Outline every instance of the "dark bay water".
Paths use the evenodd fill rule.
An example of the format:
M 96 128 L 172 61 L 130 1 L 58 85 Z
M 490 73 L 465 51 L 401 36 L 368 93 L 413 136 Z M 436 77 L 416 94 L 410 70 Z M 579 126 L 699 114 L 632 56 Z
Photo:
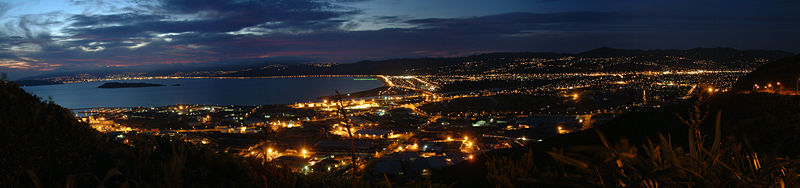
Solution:
M 248 105 L 273 104 L 287 104 L 314 100 L 318 97 L 336 94 L 334 90 L 339 90 L 342 94 L 356 92 L 371 89 L 382 86 L 382 82 L 375 80 L 355 80 L 351 78 L 339 77 L 335 78 L 267 78 L 245 79 L 163 79 L 141 80 L 105 81 L 39 86 L 22 87 L 27 91 L 44 99 L 51 97 L 58 104 L 69 109 L 99 107 L 148 107 L 178 104 Z M 138 82 L 162 84 L 168 86 L 154 87 L 126 88 L 114 88 L 110 89 L 96 88 L 106 82 Z M 181 86 L 171 86 L 174 84 L 181 84 Z

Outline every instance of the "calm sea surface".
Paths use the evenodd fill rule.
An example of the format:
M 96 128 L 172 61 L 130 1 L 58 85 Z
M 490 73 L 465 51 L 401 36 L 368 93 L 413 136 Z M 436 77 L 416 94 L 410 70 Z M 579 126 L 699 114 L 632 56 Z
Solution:
M 35 86 L 22 87 L 27 91 L 44 99 L 51 97 L 58 104 L 68 109 L 99 107 L 146 107 L 161 106 L 178 104 L 247 105 L 274 104 L 288 104 L 298 102 L 312 101 L 321 96 L 333 95 L 337 89 L 344 94 L 376 88 L 384 84 L 379 80 L 355 80 L 351 78 L 337 77 L 339 78 L 267 78 L 245 79 L 164 79 L 115 81 L 119 82 L 138 82 L 164 84 L 168 86 L 157 87 L 119 88 L 104 89 L 97 87 L 108 81 L 63 84 L 57 85 Z M 174 84 L 181 84 L 181 86 L 171 86 Z

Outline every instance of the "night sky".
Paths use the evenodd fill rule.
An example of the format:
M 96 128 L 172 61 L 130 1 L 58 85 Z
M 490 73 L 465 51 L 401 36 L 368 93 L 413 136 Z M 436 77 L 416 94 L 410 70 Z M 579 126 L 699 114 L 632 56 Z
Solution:
M 151 0 L 67 0 L 61 1 L 1 0 L 0 8 L 0 71 L 18 75 L 48 72 L 84 70 L 107 67 L 154 66 L 166 64 L 199 63 L 228 64 L 277 61 L 295 59 L 312 62 L 354 62 L 358 60 L 432 56 L 444 57 L 503 51 L 580 52 L 604 46 L 631 49 L 651 49 L 709 47 L 730 47 L 740 49 L 783 50 L 794 53 L 800 52 L 800 1 L 782 0 L 596 0 L 586 1 L 564 0 L 384 0 L 362 1 L 356 0 L 322 1 L 288 0 L 283 1 Z

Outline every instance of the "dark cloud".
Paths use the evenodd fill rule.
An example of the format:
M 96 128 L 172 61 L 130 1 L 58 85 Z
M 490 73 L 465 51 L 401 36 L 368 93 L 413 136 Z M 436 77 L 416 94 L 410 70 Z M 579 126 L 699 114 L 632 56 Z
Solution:
M 215 32 L 231 32 L 252 27 L 252 29 L 289 31 L 298 30 L 317 30 L 335 28 L 339 27 L 344 20 L 339 18 L 357 13 L 358 11 L 336 6 L 326 2 L 297 0 L 287 1 L 228 1 L 206 0 L 166 0 L 157 2 L 157 6 L 149 8 L 156 15 L 133 14 L 129 13 L 110 15 L 96 15 L 92 16 L 78 15 L 74 16 L 70 19 L 75 21 L 67 31 L 75 35 L 81 35 L 102 36 L 106 38 L 130 37 L 141 36 L 148 33 Z M 111 26 L 104 26 L 115 23 L 119 25 Z
M 470 25 L 493 24 L 534 24 L 557 23 L 586 23 L 609 22 L 614 22 L 630 20 L 633 15 L 613 12 L 569 12 L 542 14 L 536 13 L 517 12 L 519 13 L 511 13 L 478 17 L 468 18 L 460 18 L 448 19 L 434 18 L 410 20 L 407 22 L 417 24 L 441 26 L 456 25 Z
M 44 70 L 89 67 L 200 63 L 235 63 L 262 62 L 286 56 L 310 58 L 319 61 L 351 62 L 366 59 L 381 59 L 398 57 L 451 56 L 500 51 L 541 51 L 576 52 L 603 46 L 626 48 L 684 48 L 721 46 L 748 49 L 756 48 L 769 49 L 800 50 L 795 44 L 800 41 L 798 18 L 795 13 L 779 14 L 678 14 L 653 11 L 587 11 L 540 13 L 521 12 L 458 18 L 419 18 L 408 15 L 365 15 L 362 11 L 331 2 L 304 0 L 265 1 L 164 0 L 160 1 L 142 1 L 135 7 L 117 8 L 122 11 L 111 14 L 94 14 L 72 15 L 62 20 L 44 15 L 21 17 L 18 21 L 6 23 L 7 28 L 16 28 L 22 37 L 0 36 L 0 62 Z M 68 23 L 59 33 L 51 35 L 34 32 L 35 28 Z M 76 1 L 75 3 L 106 5 L 104 1 Z
M 104 12 L 102 11 L 111 12 L 118 12 L 128 10 L 132 7 L 122 6 L 124 7 L 119 7 L 115 4 L 126 1 L 128 0 L 69 0 L 70 4 L 84 7 L 83 14 L 88 15 L 93 14 L 97 12 Z
M 124 14 L 100 15 L 75 15 L 70 18 L 71 21 L 75 21 L 70 26 L 77 27 L 98 26 L 112 24 L 128 25 L 132 25 L 142 23 L 157 21 L 167 17 L 160 15 L 146 15 L 131 13 L 122 13 Z

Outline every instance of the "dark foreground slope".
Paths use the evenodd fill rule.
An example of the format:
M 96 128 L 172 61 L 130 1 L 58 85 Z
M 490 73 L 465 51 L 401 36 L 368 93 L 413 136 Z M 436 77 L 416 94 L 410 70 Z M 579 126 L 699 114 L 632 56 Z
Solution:
M 800 55 L 790 57 L 781 59 L 762 65 L 749 74 L 740 78 L 734 85 L 735 90 L 742 91 L 749 91 L 753 89 L 755 84 L 759 84 L 763 87 L 769 83 L 774 83 L 781 82 L 783 88 L 794 90 L 800 80 Z
M 716 123 L 715 112 L 721 112 L 720 123 L 723 138 L 733 141 L 747 141 L 749 145 L 759 152 L 771 153 L 775 155 L 794 156 L 800 155 L 800 144 L 793 143 L 800 143 L 800 124 L 800 97 L 765 94 L 732 94 L 711 97 L 700 105 L 700 110 L 706 117 L 700 127 L 709 137 L 713 137 L 713 129 Z M 642 145 L 647 144 L 647 139 L 656 140 L 659 133 L 671 137 L 674 144 L 686 145 L 688 127 L 678 116 L 686 118 L 693 107 L 689 105 L 675 105 L 660 109 L 648 111 L 631 113 L 614 119 L 598 128 L 611 142 L 618 143 L 622 138 L 626 138 L 633 145 Z M 581 145 L 599 144 L 599 138 L 594 130 L 588 130 L 549 140 L 538 145 L 545 148 Z
M 163 137 L 141 136 L 129 138 L 132 145 L 125 145 L 93 130 L 87 124 L 78 122 L 71 112 L 49 101 L 42 102 L 40 98 L 28 94 L 15 83 L 0 79 L 0 187 L 33 187 L 37 185 L 44 187 L 116 187 L 124 186 L 137 187 L 266 187 L 282 187 L 295 186 L 297 176 L 283 169 L 223 154 L 218 154 L 203 147 Z
M 0 154 L 0 173 L 3 177 L 0 182 L 7 183 L 17 180 L 27 179 L 19 176 L 28 176 L 26 170 L 36 174 L 42 182 L 63 182 L 67 174 L 80 173 L 89 173 L 104 174 L 106 170 L 111 169 L 114 159 L 112 150 L 123 147 L 112 143 L 85 124 L 78 123 L 69 111 L 49 102 L 40 102 L 40 99 L 27 93 L 13 83 L 2 81 L 0 85 Z
M 621 186 L 620 182 L 630 185 L 643 186 L 642 183 L 658 183 L 662 186 L 735 186 L 755 184 L 764 185 L 775 185 L 779 181 L 789 185 L 798 183 L 798 179 L 770 170 L 782 168 L 796 176 L 800 163 L 796 158 L 800 153 L 800 124 L 800 97 L 762 94 L 747 95 L 734 94 L 712 97 L 698 105 L 699 114 L 706 117 L 699 127 L 705 141 L 702 145 L 706 148 L 695 157 L 689 152 L 688 127 L 679 117 L 688 117 L 694 105 L 676 105 L 654 110 L 626 114 L 596 128 L 551 138 L 530 147 L 490 152 L 475 161 L 471 161 L 435 172 L 432 179 L 436 182 L 452 182 L 456 185 L 500 186 L 551 186 L 555 185 L 588 186 Z M 716 112 L 720 112 L 720 145 L 717 150 L 712 150 Z M 598 131 L 607 138 L 608 149 L 600 139 Z M 663 135 L 666 142 L 661 142 L 658 135 Z

